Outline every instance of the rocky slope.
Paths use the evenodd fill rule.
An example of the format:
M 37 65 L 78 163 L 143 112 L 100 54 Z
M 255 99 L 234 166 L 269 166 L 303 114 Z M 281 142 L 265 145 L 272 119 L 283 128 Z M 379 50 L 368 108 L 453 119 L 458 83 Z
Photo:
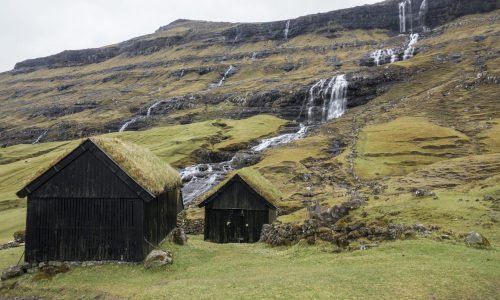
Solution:
M 161 28 L 155 33 L 103 48 L 67 51 L 52 56 L 24 61 L 17 64 L 14 70 L 0 74 L 0 107 L 0 145 L 68 139 L 116 131 L 128 122 L 127 130 L 136 130 L 164 124 L 182 124 L 219 117 L 240 118 L 262 113 L 274 114 L 290 120 L 302 121 L 307 118 L 305 108 L 310 87 L 320 79 L 327 79 L 336 74 L 345 74 L 348 81 L 348 108 L 364 104 L 425 69 L 400 67 L 396 65 L 385 68 L 374 68 L 381 58 L 373 55 L 374 51 L 390 48 L 394 53 L 395 60 L 403 60 L 411 42 L 410 32 L 420 32 L 420 40 L 430 40 L 425 47 L 419 43 L 411 53 L 424 52 L 443 45 L 434 45 L 447 27 L 440 25 L 464 15 L 498 9 L 498 0 L 474 1 L 427 0 L 402 2 L 406 11 L 403 16 L 399 1 L 389 1 L 284 21 L 265 23 L 240 24 L 179 20 Z M 477 37 L 484 40 L 496 36 L 497 32 L 493 30 Z M 497 22 L 497 14 L 490 15 L 492 23 Z M 447 57 L 443 59 L 460 60 L 460 57 Z M 389 62 L 391 58 L 382 56 L 383 62 Z

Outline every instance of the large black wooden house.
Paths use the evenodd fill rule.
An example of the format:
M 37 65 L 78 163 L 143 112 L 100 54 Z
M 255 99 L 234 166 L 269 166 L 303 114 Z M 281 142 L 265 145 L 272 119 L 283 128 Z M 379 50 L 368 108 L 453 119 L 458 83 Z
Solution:
M 281 197 L 278 191 L 264 178 L 256 171 L 249 169 L 243 169 L 219 185 L 210 192 L 202 197 L 198 206 L 205 207 L 204 239 L 218 243 L 248 243 L 257 242 L 260 238 L 261 231 L 263 225 L 272 223 L 276 218 L 276 204 Z
M 27 185 L 16 194 L 20 197 L 27 197 L 27 212 L 25 260 L 29 262 L 52 261 L 70 261 L 109 260 L 142 261 L 153 246 L 161 242 L 176 225 L 176 216 L 183 208 L 179 176 L 177 172 L 146 149 L 114 139 L 99 138 L 86 140 Z

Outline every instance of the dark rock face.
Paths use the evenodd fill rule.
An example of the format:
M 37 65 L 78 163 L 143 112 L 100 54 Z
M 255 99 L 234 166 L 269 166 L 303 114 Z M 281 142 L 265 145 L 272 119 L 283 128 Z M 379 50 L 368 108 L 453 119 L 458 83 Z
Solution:
M 16 64 L 14 70 L 18 72 L 27 72 L 41 68 L 53 68 L 84 65 L 98 63 L 120 55 L 130 56 L 147 55 L 163 49 L 190 42 L 195 40 L 204 42 L 203 46 L 219 43 L 232 44 L 253 42 L 267 40 L 284 40 L 287 21 L 276 21 L 278 22 L 237 24 L 219 33 L 198 33 L 191 31 L 185 34 L 166 37 L 146 38 L 137 38 L 112 46 L 92 49 L 64 51 L 58 54 L 42 58 L 30 59 Z M 308 33 L 316 32 L 329 36 L 335 36 L 335 32 L 344 29 L 368 29 L 381 28 L 399 32 L 399 0 L 388 0 L 380 3 L 306 16 L 290 20 L 288 34 L 288 38 Z M 414 0 L 411 5 L 411 14 L 407 13 L 407 21 L 416 32 L 422 31 L 424 21 L 426 26 L 435 27 L 467 14 L 486 12 L 500 8 L 498 0 L 471 0 L 467 1 L 445 0 L 428 1 L 428 10 L 424 17 L 419 15 L 420 6 L 423 0 Z M 180 20 L 159 29 L 160 31 L 169 29 L 188 21 Z M 267 53 L 256 53 L 254 58 L 264 57 Z

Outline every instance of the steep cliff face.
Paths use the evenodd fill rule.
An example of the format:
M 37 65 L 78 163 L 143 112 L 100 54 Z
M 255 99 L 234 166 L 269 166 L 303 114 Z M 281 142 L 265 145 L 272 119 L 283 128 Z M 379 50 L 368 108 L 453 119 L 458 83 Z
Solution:
M 26 60 L 15 65 L 14 70 L 21 72 L 31 71 L 41 68 L 53 68 L 78 66 L 102 62 L 119 55 L 132 56 L 152 54 L 161 50 L 197 41 L 202 41 L 205 47 L 215 44 L 237 44 L 273 40 L 283 40 L 306 34 L 317 33 L 327 36 L 334 36 L 337 31 L 348 29 L 384 29 L 402 33 L 413 32 L 420 32 L 427 28 L 436 27 L 464 15 L 491 11 L 500 8 L 498 0 L 472 0 L 468 1 L 446 0 L 389 0 L 379 3 L 301 17 L 295 19 L 275 22 L 234 24 L 227 23 L 200 22 L 185 20 L 179 20 L 161 28 L 154 34 L 134 39 L 109 47 L 90 49 L 66 51 L 47 57 Z M 191 29 L 170 36 L 161 36 L 162 32 L 185 26 Z M 204 25 L 213 30 L 203 29 Z M 400 29 L 404 22 L 404 30 Z M 401 4 L 404 8 L 404 15 L 402 9 Z

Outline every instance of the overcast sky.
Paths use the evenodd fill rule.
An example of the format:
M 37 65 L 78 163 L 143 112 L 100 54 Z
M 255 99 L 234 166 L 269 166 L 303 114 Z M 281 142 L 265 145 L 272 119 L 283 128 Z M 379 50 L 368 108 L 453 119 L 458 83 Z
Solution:
M 152 33 L 158 28 L 180 18 L 200 20 L 240 22 L 253 22 L 282 20 L 320 12 L 323 12 L 370 3 L 380 2 L 381 0 L 249 0 L 242 1 L 235 0 L 0 0 L 0 72 L 12 69 L 15 63 L 27 59 L 50 55 L 66 50 L 99 47 L 123 41 L 141 35 Z

